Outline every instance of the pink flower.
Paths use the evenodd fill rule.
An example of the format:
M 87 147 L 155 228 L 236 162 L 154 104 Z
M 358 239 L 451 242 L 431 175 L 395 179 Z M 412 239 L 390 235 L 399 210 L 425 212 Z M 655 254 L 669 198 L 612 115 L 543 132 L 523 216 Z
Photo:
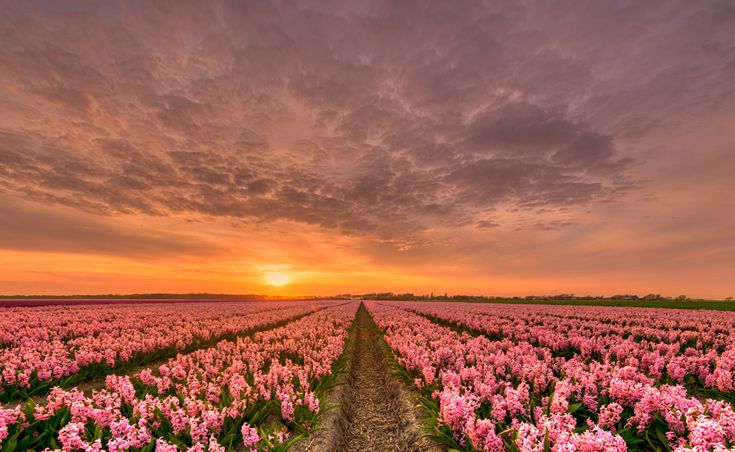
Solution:
M 618 422 L 620 422 L 621 417 L 620 416 L 623 411 L 623 407 L 615 402 L 609 404 L 602 407 L 599 411 L 599 425 L 604 428 L 613 429 Z
M 252 449 L 250 450 L 255 450 L 260 438 L 256 429 L 251 427 L 246 423 L 244 423 L 241 429 L 244 447 Z
M 622 452 L 627 450 L 626 444 L 622 437 L 601 429 L 598 426 L 581 434 L 574 434 L 570 439 L 570 445 L 574 446 L 575 450 L 581 452 L 611 452 L 618 451 Z
M 294 417 L 294 407 L 291 401 L 286 396 L 281 402 L 281 416 L 284 420 L 289 421 L 293 421 Z
M 224 452 L 226 451 L 225 447 L 219 444 L 214 436 L 211 436 L 209 440 L 207 451 L 210 452 Z
M 177 446 L 167 442 L 167 441 L 159 437 L 156 441 L 156 446 L 155 451 L 158 452 L 178 452 L 178 450 Z
M 311 412 L 315 413 L 319 413 L 319 399 L 315 395 L 315 394 L 311 392 L 307 392 L 304 396 L 304 404 L 308 407 Z
M 69 423 L 59 431 L 59 439 L 62 444 L 62 448 L 64 451 L 85 450 L 93 450 L 91 446 L 87 443 L 83 437 L 84 433 L 84 423 Z

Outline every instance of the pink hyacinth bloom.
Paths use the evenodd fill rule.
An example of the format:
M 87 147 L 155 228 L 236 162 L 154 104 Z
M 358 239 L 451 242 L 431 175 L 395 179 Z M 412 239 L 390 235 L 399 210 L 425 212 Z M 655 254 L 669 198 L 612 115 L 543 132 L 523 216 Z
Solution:
M 241 430 L 243 441 L 243 445 L 251 450 L 255 450 L 260 438 L 256 429 L 245 423 L 241 428 Z

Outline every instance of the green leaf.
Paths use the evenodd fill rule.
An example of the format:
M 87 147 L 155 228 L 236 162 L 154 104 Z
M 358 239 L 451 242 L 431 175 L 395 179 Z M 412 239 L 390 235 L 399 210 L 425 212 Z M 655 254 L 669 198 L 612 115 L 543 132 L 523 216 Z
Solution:
M 1 447 L 3 451 L 9 452 L 13 452 L 15 449 L 17 445 L 17 438 L 19 433 L 16 433 L 16 434 L 9 438 L 6 442 L 6 444 Z
M 666 449 L 666 450 L 670 451 L 672 450 L 669 444 L 668 438 L 665 435 L 665 433 L 658 429 L 656 429 L 655 432 L 658 438 Z

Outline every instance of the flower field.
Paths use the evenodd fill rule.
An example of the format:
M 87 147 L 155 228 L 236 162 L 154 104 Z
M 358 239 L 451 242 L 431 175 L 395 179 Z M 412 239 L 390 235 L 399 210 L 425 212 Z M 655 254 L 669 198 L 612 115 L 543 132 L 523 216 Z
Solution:
M 88 306 L 50 306 L 34 308 L 6 308 L 0 321 L 0 401 L 6 402 L 46 392 L 55 385 L 67 385 L 124 368 L 129 368 L 171 356 L 190 347 L 195 348 L 209 341 L 215 340 L 308 313 L 313 307 L 302 303 L 248 303 L 161 304 Z
M 68 450 L 226 450 L 242 444 L 248 449 L 278 450 L 286 447 L 314 425 L 321 407 L 320 400 L 333 383 L 334 367 L 338 365 L 358 303 L 332 304 L 286 325 L 233 340 L 223 340 L 208 348 L 203 348 L 187 354 L 180 354 L 154 369 L 145 369 L 130 376 L 108 375 L 104 388 L 89 396 L 74 388 L 67 390 L 57 387 L 52 390 L 46 401 L 37 405 L 32 402 L 14 408 L 0 410 L 0 445 L 4 451 L 50 448 Z M 276 311 L 255 311 L 261 323 L 291 316 L 296 312 L 312 309 L 310 305 L 296 303 Z
M 735 413 L 733 409 L 733 371 L 735 315 L 723 312 L 656 309 L 502 305 L 368 302 L 367 307 L 406 376 L 421 390 L 423 403 L 434 418 L 431 427 L 434 438 L 458 449 L 545 451 L 598 450 L 730 450 L 735 444 Z
M 77 306 L 5 309 L 0 336 L 3 393 L 8 401 L 0 412 L 0 450 L 171 451 L 287 450 L 318 431 L 340 377 L 348 374 L 349 403 L 336 409 L 338 419 L 363 419 L 358 449 L 363 451 L 373 423 L 380 423 L 383 433 L 417 427 L 395 398 L 409 395 L 385 387 L 398 384 L 410 388 L 423 406 L 423 428 L 435 446 L 468 451 L 735 451 L 735 313 L 667 309 L 420 302 L 350 301 L 260 302 Z M 104 376 L 104 386 L 85 392 L 74 384 Z M 349 434 L 315 450 L 335 450 L 330 444 L 351 450 Z M 418 443 L 397 445 L 397 450 L 428 450 L 427 443 Z M 380 386 L 362 392 L 375 378 L 380 378 Z M 396 371 L 381 363 L 383 352 Z M 382 401 L 382 417 L 375 414 Z M 346 420 L 340 428 L 353 429 Z

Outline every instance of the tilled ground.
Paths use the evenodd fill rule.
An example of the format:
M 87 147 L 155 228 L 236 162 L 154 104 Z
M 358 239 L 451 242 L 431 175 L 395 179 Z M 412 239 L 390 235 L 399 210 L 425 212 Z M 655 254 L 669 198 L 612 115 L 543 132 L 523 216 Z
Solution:
M 322 437 L 307 438 L 301 448 L 308 451 L 436 451 L 443 450 L 422 437 L 413 407 L 400 382 L 390 375 L 390 367 L 386 361 L 382 346 L 382 340 L 371 317 L 364 306 L 360 306 L 357 315 L 356 334 L 349 373 L 347 377 L 347 385 L 342 387 L 337 402 L 342 404 L 336 412 L 331 425 L 322 425 Z

